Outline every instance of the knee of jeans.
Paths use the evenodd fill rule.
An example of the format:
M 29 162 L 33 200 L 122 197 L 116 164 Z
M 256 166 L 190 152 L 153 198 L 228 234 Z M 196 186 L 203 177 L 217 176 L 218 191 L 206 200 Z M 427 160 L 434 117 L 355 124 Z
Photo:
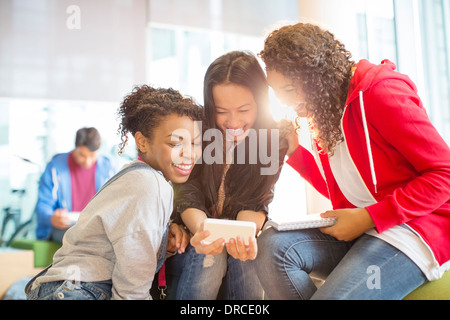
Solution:
M 203 261 L 203 268 L 208 268 L 213 266 L 214 264 L 214 260 L 215 256 L 211 255 L 206 255 Z
M 257 240 L 258 249 L 258 253 L 255 261 L 265 260 L 269 259 L 269 261 L 273 259 L 279 249 L 279 243 L 276 239 L 278 235 L 277 232 L 274 232 L 273 227 L 261 233 Z
M 297 267 L 304 264 L 304 259 L 300 253 L 305 251 L 307 255 L 309 251 L 310 241 L 298 241 L 295 239 L 291 239 L 290 235 L 286 232 L 278 232 L 272 228 L 263 232 L 258 239 L 258 254 L 255 261 L 258 268 L 266 269 L 272 265 L 282 265 L 285 267 L 292 266 Z
M 227 255 L 225 249 L 221 254 L 215 255 L 206 255 L 203 260 L 202 267 L 206 269 L 213 267 L 215 267 L 222 266 L 226 268 L 226 259 Z

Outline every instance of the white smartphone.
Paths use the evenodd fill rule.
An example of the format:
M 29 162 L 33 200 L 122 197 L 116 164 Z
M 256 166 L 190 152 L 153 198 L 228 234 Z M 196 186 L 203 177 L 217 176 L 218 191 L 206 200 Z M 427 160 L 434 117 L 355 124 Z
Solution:
M 223 238 L 227 244 L 230 239 L 239 237 L 244 240 L 245 245 L 249 245 L 249 237 L 255 237 L 256 231 L 256 225 L 254 222 L 246 221 L 242 221 L 221 219 L 217 219 L 207 218 L 204 222 L 204 231 L 208 230 L 211 234 L 204 241 L 208 244 L 213 242 L 218 239 Z

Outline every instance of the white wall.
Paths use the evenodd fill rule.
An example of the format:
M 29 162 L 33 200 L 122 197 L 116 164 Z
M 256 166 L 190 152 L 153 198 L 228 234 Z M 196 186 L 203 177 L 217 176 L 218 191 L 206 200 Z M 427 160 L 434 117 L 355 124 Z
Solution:
M 121 101 L 124 95 L 130 92 L 133 84 L 139 84 L 145 82 L 145 40 L 146 14 L 146 0 L 76 0 L 1 0 L 0 8 L 0 96 L 4 97 L 85 100 Z M 75 11 L 69 9 L 76 3 Z

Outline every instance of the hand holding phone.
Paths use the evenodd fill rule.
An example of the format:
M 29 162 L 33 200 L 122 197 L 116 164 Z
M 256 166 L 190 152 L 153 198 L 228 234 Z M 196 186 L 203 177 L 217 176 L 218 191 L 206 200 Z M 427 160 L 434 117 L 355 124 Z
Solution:
M 245 245 L 249 245 L 250 238 L 254 238 L 256 233 L 256 225 L 254 222 L 246 221 L 231 220 L 221 219 L 215 219 L 207 218 L 204 222 L 203 230 L 211 233 L 204 241 L 205 244 L 211 243 L 221 238 L 225 240 L 225 243 L 229 243 L 231 239 L 235 240 L 239 238 L 243 241 Z
M 255 237 L 249 237 L 249 243 L 247 246 L 244 242 L 239 236 L 237 239 L 230 239 L 229 243 L 226 244 L 226 248 L 229 255 L 236 259 L 240 260 L 244 262 L 248 260 L 254 260 L 257 255 L 257 242 Z
M 216 245 L 218 241 L 224 241 L 228 254 L 234 258 L 242 261 L 253 260 L 256 258 L 257 252 L 257 245 L 255 237 L 256 231 L 256 223 L 248 221 L 229 220 L 221 219 L 206 219 L 204 222 L 204 232 L 208 232 L 209 236 L 204 239 L 202 243 L 213 243 L 210 245 Z
M 252 260 L 256 257 L 257 252 L 257 248 L 255 236 L 256 232 L 256 224 L 253 222 L 228 220 L 222 219 L 213 219 L 207 218 L 201 222 L 200 228 L 198 230 L 192 237 L 190 242 L 198 254 L 215 255 L 220 254 L 223 250 L 225 245 L 228 252 L 232 257 L 243 261 Z

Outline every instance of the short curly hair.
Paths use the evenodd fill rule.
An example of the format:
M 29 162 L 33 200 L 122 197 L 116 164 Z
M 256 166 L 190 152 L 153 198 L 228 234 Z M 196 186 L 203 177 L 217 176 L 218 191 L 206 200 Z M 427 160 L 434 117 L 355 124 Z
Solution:
M 313 136 L 318 141 L 322 151 L 332 155 L 336 144 L 344 138 L 340 128 L 340 122 L 344 111 L 347 94 L 352 74 L 352 68 L 356 65 L 351 59 L 351 53 L 347 51 L 342 43 L 335 39 L 333 34 L 314 25 L 299 23 L 298 24 L 286 26 L 274 31 L 266 38 L 264 48 L 259 55 L 266 65 L 266 69 L 279 72 L 302 88 L 306 96 L 306 108 L 311 116 L 311 125 Z
M 128 141 L 128 133 L 132 133 L 133 138 L 139 130 L 147 139 L 152 139 L 153 129 L 159 126 L 160 122 L 167 116 L 174 114 L 181 116 L 186 116 L 190 118 L 194 121 L 204 121 L 204 109 L 199 105 L 190 97 L 185 97 L 175 90 L 171 88 L 156 88 L 146 85 L 141 86 L 136 86 L 130 94 L 126 96 L 118 111 L 118 115 L 121 120 L 118 131 L 121 136 L 121 142 L 119 146 L 119 154 L 122 153 Z

